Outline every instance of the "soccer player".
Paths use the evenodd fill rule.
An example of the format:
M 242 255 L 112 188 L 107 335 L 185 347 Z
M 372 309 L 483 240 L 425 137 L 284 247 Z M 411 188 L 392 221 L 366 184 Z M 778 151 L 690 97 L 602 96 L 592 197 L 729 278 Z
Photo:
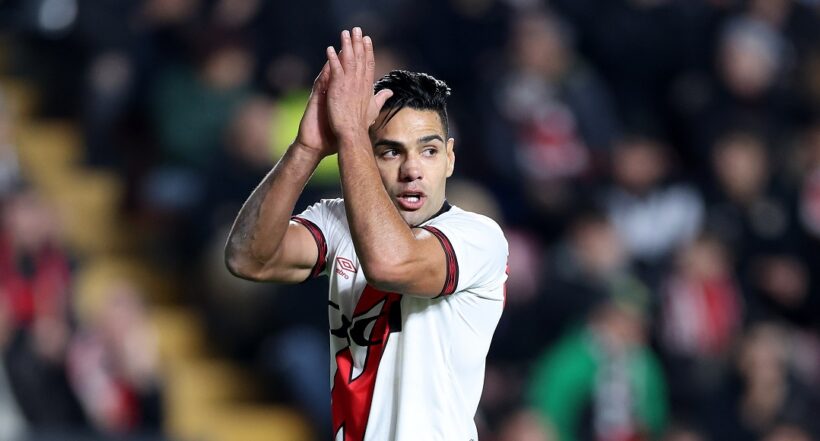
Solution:
M 373 85 L 374 59 L 372 41 L 358 28 L 342 33 L 340 52 L 327 48 L 327 62 L 315 82 L 295 142 L 241 208 L 226 245 L 226 263 L 233 275 L 257 281 L 298 282 L 321 275 L 329 277 L 329 304 L 333 431 L 336 441 L 433 440 L 460 441 L 477 440 L 474 417 L 482 389 L 486 355 L 505 302 L 507 243 L 496 222 L 446 203 L 445 185 L 454 168 L 454 140 L 449 138 L 445 103 L 450 91 L 443 82 L 423 73 L 393 71 Z M 337 152 L 344 199 L 321 201 L 291 218 L 297 198 L 320 159 Z

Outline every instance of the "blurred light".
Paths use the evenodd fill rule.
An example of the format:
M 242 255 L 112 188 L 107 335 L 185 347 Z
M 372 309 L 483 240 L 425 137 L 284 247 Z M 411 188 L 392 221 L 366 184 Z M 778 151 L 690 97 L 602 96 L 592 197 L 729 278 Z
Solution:
M 61 33 L 67 31 L 77 19 L 78 11 L 77 0 L 44 0 L 40 5 L 38 16 L 38 24 L 41 29 L 50 33 Z

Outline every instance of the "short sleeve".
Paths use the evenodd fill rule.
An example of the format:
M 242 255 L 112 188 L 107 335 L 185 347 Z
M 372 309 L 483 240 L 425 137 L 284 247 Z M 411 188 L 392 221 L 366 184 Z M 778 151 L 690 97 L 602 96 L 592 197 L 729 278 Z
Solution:
M 503 291 L 503 286 L 506 281 L 508 245 L 501 229 L 496 223 L 487 217 L 463 211 L 422 227 L 434 235 L 439 241 L 444 249 L 447 265 L 446 279 L 441 295 L 445 296 L 464 291 L 494 295 Z
M 314 278 L 326 273 L 328 256 L 330 255 L 336 241 L 334 239 L 339 229 L 339 206 L 343 204 L 340 199 L 324 199 L 310 206 L 302 212 L 291 217 L 291 220 L 300 224 L 306 227 L 316 242 L 318 253 L 317 260 L 310 274 L 310 278 Z

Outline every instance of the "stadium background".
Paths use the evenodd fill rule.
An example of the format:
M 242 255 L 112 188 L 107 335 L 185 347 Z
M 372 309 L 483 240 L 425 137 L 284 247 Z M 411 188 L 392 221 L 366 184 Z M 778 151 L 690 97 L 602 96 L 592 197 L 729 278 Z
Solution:
M 449 105 L 459 161 L 447 188 L 451 203 L 490 215 L 503 226 L 511 247 L 507 305 L 489 356 L 485 388 L 477 419 L 483 441 L 608 440 L 737 440 L 798 441 L 818 439 L 820 371 L 820 2 L 813 0 L 321 0 L 1 0 L 0 7 L 0 199 L 3 220 L 0 241 L 0 439 L 295 441 L 328 438 L 326 294 L 324 280 L 286 287 L 242 282 L 228 275 L 220 257 L 227 230 L 240 205 L 292 139 L 313 78 L 340 29 L 360 24 L 375 40 L 379 72 L 397 68 L 425 71 L 447 81 L 454 91 Z M 335 162 L 329 161 L 316 173 L 299 204 L 339 194 Z

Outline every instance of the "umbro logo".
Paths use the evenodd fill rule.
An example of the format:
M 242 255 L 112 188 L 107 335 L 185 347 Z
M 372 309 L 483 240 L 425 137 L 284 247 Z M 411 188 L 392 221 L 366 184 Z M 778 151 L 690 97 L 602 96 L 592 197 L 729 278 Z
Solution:
M 355 266 L 352 261 L 344 257 L 337 257 L 336 260 L 335 272 L 346 279 L 349 279 L 349 277 L 356 273 L 357 270 Z

